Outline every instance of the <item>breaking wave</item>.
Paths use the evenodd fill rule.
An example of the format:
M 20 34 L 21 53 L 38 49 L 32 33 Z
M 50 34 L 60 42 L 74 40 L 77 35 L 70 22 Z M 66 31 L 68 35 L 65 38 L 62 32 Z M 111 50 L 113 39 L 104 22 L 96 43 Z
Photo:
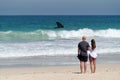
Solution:
M 64 39 L 79 38 L 84 35 L 88 36 L 89 37 L 95 37 L 93 36 L 101 37 L 116 38 L 120 38 L 120 30 L 118 29 L 113 29 L 99 30 L 95 30 L 84 28 L 85 29 L 73 30 L 38 30 L 31 32 L 21 32 L 9 31 L 5 31 L 7 32 L 0 31 L 0 40 L 33 40 L 31 41 L 38 40 L 57 39 L 62 39 L 60 38 Z

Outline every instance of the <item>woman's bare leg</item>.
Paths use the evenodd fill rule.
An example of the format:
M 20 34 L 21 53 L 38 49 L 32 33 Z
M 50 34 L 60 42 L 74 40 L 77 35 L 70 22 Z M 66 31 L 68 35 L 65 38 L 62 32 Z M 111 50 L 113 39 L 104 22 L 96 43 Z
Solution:
M 89 57 L 90 65 L 91 74 L 93 71 L 93 66 L 92 68 L 93 64 L 93 61 L 91 57 Z
M 97 72 L 96 71 L 96 60 L 97 59 L 93 60 L 94 69 L 93 73 Z
M 93 72 L 92 63 L 92 61 L 90 61 L 90 66 L 91 74 Z

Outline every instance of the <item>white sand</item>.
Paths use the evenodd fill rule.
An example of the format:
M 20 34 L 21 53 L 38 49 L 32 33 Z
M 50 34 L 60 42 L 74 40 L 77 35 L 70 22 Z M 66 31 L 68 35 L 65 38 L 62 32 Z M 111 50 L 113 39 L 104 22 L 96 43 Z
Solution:
M 87 73 L 83 74 L 79 74 L 79 65 L 77 66 L 63 66 L 47 67 L 35 67 L 19 68 L 0 68 L 0 80 L 120 80 L 120 63 L 116 64 L 97 64 L 97 69 L 96 73 L 91 73 L 89 68 L 89 64 L 88 66 Z

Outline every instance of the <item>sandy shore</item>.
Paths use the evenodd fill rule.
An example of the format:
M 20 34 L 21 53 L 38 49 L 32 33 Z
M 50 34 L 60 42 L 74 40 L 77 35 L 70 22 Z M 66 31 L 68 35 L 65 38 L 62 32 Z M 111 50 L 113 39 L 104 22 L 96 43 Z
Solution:
M 79 71 L 79 65 L 77 66 L 62 66 L 46 67 L 31 67 L 27 68 L 29 67 L 22 68 L 24 67 L 20 68 L 0 68 L 0 80 L 120 80 L 120 63 L 116 64 L 97 64 L 97 72 L 95 73 L 90 73 L 89 64 L 88 66 L 87 73 L 83 74 L 80 74 Z

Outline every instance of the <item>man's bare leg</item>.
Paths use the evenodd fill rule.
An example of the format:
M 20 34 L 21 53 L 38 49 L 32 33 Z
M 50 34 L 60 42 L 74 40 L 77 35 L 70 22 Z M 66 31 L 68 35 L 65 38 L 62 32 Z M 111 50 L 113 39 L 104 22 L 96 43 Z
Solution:
M 80 61 L 80 68 L 82 74 L 83 72 L 83 68 L 84 62 Z
M 87 67 L 87 62 L 84 62 L 84 73 L 86 73 Z

